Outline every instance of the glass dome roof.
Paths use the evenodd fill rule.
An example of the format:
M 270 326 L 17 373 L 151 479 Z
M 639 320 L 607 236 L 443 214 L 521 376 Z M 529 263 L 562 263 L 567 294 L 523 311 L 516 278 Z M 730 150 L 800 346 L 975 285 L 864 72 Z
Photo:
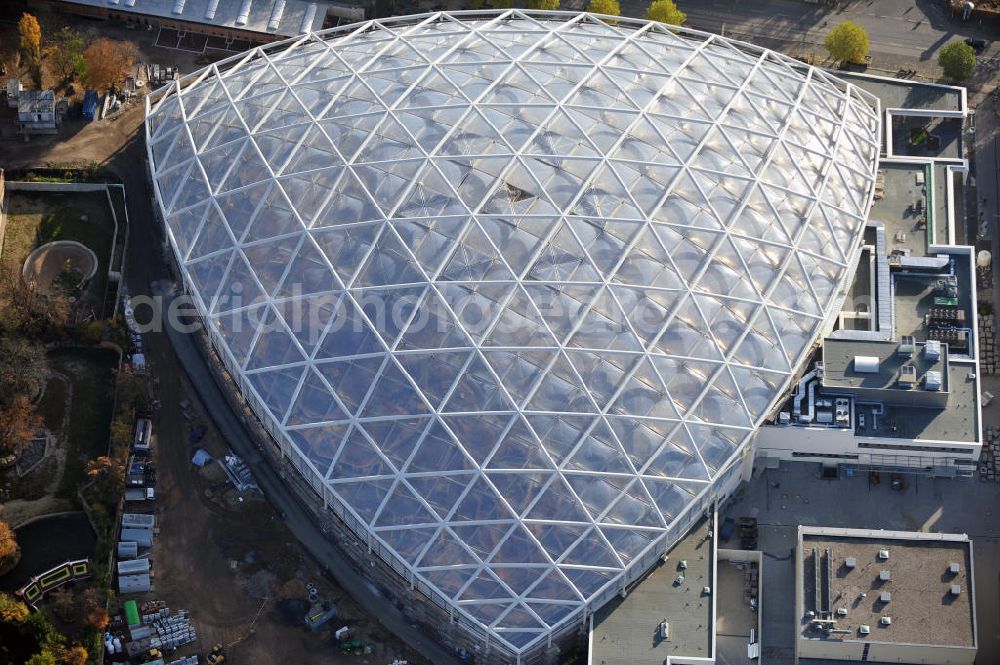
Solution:
M 670 529 L 739 455 L 799 367 L 828 317 L 838 309 L 870 204 L 880 140 L 877 101 L 851 85 L 776 53 L 702 33 L 624 18 L 610 26 L 589 15 L 512 12 L 439 14 L 364 23 L 272 45 L 211 66 L 171 86 L 147 109 L 147 142 L 156 195 L 183 278 L 248 400 L 310 480 L 397 569 L 515 653 L 532 646 L 634 575 L 642 557 L 681 535 Z

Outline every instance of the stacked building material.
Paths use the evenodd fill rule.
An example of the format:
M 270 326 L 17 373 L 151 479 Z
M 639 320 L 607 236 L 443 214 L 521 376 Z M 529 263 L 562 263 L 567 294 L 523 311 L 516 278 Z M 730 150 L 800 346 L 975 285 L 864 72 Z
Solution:
M 986 374 L 996 374 L 996 360 L 994 330 L 994 315 L 979 315 L 979 343 L 980 347 L 979 358 L 981 371 Z
M 175 660 L 167 664 L 169 665 L 198 665 L 198 655 L 192 655 Z
M 160 641 L 160 648 L 167 650 L 172 650 L 195 641 L 197 637 L 196 631 L 190 620 L 188 612 L 184 610 L 180 610 L 175 614 L 155 619 L 152 623 L 153 629 Z
M 982 481 L 997 482 L 1000 462 L 1000 428 L 992 426 L 985 429 L 983 445 L 979 465 L 979 476 Z

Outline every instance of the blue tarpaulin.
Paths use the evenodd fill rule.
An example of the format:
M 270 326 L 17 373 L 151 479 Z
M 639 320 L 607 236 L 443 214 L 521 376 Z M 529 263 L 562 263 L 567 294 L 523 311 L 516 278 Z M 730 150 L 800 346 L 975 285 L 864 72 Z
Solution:
M 193 464 L 199 467 L 203 467 L 206 464 L 212 461 L 213 458 L 203 449 L 198 448 L 195 453 L 191 460 Z

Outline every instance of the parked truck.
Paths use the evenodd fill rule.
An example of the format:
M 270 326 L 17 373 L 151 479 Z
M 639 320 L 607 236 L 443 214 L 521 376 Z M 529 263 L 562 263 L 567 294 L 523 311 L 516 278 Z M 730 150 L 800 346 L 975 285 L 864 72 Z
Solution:
M 124 496 L 126 502 L 150 502 L 155 500 L 155 492 L 154 488 L 148 487 L 140 488 L 126 488 Z

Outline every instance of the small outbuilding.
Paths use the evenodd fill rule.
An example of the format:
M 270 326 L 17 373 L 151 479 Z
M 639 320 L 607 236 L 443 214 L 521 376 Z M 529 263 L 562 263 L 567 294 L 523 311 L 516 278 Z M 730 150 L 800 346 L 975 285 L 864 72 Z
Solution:
M 121 541 L 130 541 L 135 542 L 138 547 L 148 548 L 152 546 L 152 529 L 135 529 L 123 528 L 120 535 Z
M 132 541 L 125 541 L 123 542 L 118 542 L 117 549 L 117 556 L 119 560 L 133 559 L 137 557 L 138 553 L 138 546 L 136 542 Z
M 118 578 L 119 594 L 131 594 L 144 593 L 151 590 L 151 582 L 148 574 L 140 574 L 136 575 L 121 576 Z

